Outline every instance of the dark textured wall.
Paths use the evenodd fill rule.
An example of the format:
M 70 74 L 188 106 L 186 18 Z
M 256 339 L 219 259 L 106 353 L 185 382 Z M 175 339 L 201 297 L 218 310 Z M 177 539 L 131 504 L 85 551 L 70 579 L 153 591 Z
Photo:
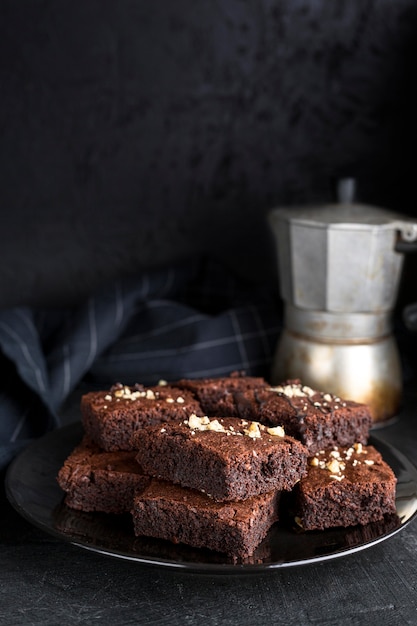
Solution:
M 53 302 L 76 297 L 111 276 L 207 252 L 254 276 L 254 269 L 271 274 L 271 244 L 264 217 L 273 205 L 331 200 L 334 179 L 347 173 L 358 177 L 361 200 L 416 214 L 414 185 L 415 99 L 414 91 L 417 44 L 417 3 L 413 0 L 259 0 L 255 1 L 135 0 L 0 0 L 0 305 L 34 301 Z

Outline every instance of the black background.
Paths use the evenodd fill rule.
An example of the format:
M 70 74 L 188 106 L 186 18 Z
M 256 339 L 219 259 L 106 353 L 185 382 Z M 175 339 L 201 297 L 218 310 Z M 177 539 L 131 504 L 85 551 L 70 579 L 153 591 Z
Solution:
M 413 0 L 280 0 L 171 1 L 111 0 L 0 0 L 0 305 L 71 302 L 111 277 L 208 253 L 251 279 L 273 280 L 275 269 L 273 247 L 265 216 L 274 206 L 333 201 L 335 179 L 349 174 L 357 177 L 359 200 L 415 215 L 415 74 L 417 51 L 417 3 Z

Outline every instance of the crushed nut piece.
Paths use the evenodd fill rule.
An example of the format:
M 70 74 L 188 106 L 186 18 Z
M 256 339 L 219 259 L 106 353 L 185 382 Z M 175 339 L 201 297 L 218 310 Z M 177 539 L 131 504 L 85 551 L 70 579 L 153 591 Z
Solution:
M 216 419 L 214 419 L 207 424 L 207 430 L 219 432 L 226 432 L 226 431 L 223 425 Z
M 275 427 L 268 428 L 266 429 L 268 433 L 269 434 L 273 436 L 284 437 L 285 437 L 285 432 L 283 427 L 281 426 L 277 426 Z
M 207 425 L 210 421 L 208 417 L 207 416 L 201 417 L 196 416 L 198 415 L 193 414 L 189 417 L 188 421 L 188 425 L 191 429 L 200 430 L 205 430 L 207 429 Z
M 332 479 L 339 481 L 343 480 L 346 477 L 343 475 L 337 475 L 331 474 L 330 477 Z
M 333 459 L 333 460 L 326 464 L 327 469 L 333 474 L 340 472 L 340 467 L 339 462 L 335 459 Z
M 261 438 L 261 434 L 259 426 L 260 425 L 256 422 L 251 422 L 251 423 L 248 428 L 244 430 L 245 435 L 246 435 L 252 438 Z
M 275 392 L 280 393 L 290 398 L 295 397 L 310 397 L 316 394 L 309 386 L 303 386 L 299 384 L 289 384 L 287 385 L 282 385 L 275 387 L 271 387 L 270 390 Z

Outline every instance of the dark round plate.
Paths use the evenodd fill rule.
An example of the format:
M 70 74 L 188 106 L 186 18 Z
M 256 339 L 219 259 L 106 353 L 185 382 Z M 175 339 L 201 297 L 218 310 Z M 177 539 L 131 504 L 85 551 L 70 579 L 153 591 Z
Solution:
M 392 536 L 403 528 L 415 517 L 417 509 L 417 470 L 399 451 L 375 437 L 369 442 L 378 449 L 394 471 L 398 479 L 396 500 L 397 514 L 389 517 L 382 522 L 359 526 L 321 531 L 300 532 L 276 524 L 250 560 L 236 563 L 224 555 L 207 550 L 196 549 L 159 540 L 134 536 L 130 515 L 119 516 L 97 513 L 85 513 L 69 509 L 63 502 L 63 494 L 56 481 L 57 474 L 65 459 L 82 438 L 82 425 L 77 422 L 48 434 L 33 443 L 16 458 L 9 468 L 6 479 L 6 491 L 9 501 L 18 512 L 31 523 L 54 536 L 86 549 L 110 556 L 146 564 L 206 573 L 254 573 L 274 569 L 305 565 L 348 555 L 376 544 Z

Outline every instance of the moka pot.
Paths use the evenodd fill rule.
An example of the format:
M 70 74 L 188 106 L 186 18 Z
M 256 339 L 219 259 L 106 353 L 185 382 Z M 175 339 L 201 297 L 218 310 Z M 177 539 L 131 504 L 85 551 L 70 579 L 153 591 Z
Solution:
M 402 391 L 402 374 L 398 349 L 392 328 L 392 314 L 396 301 L 403 262 L 403 253 L 399 251 L 399 244 L 417 240 L 417 224 L 394 213 L 375 207 L 348 202 L 324 206 L 276 209 L 270 212 L 269 219 L 276 241 L 281 295 L 285 306 L 284 329 L 279 340 L 273 363 L 271 379 L 274 385 L 288 378 L 299 378 L 309 386 L 370 405 L 374 425 L 380 425 L 396 415 L 400 406 Z

